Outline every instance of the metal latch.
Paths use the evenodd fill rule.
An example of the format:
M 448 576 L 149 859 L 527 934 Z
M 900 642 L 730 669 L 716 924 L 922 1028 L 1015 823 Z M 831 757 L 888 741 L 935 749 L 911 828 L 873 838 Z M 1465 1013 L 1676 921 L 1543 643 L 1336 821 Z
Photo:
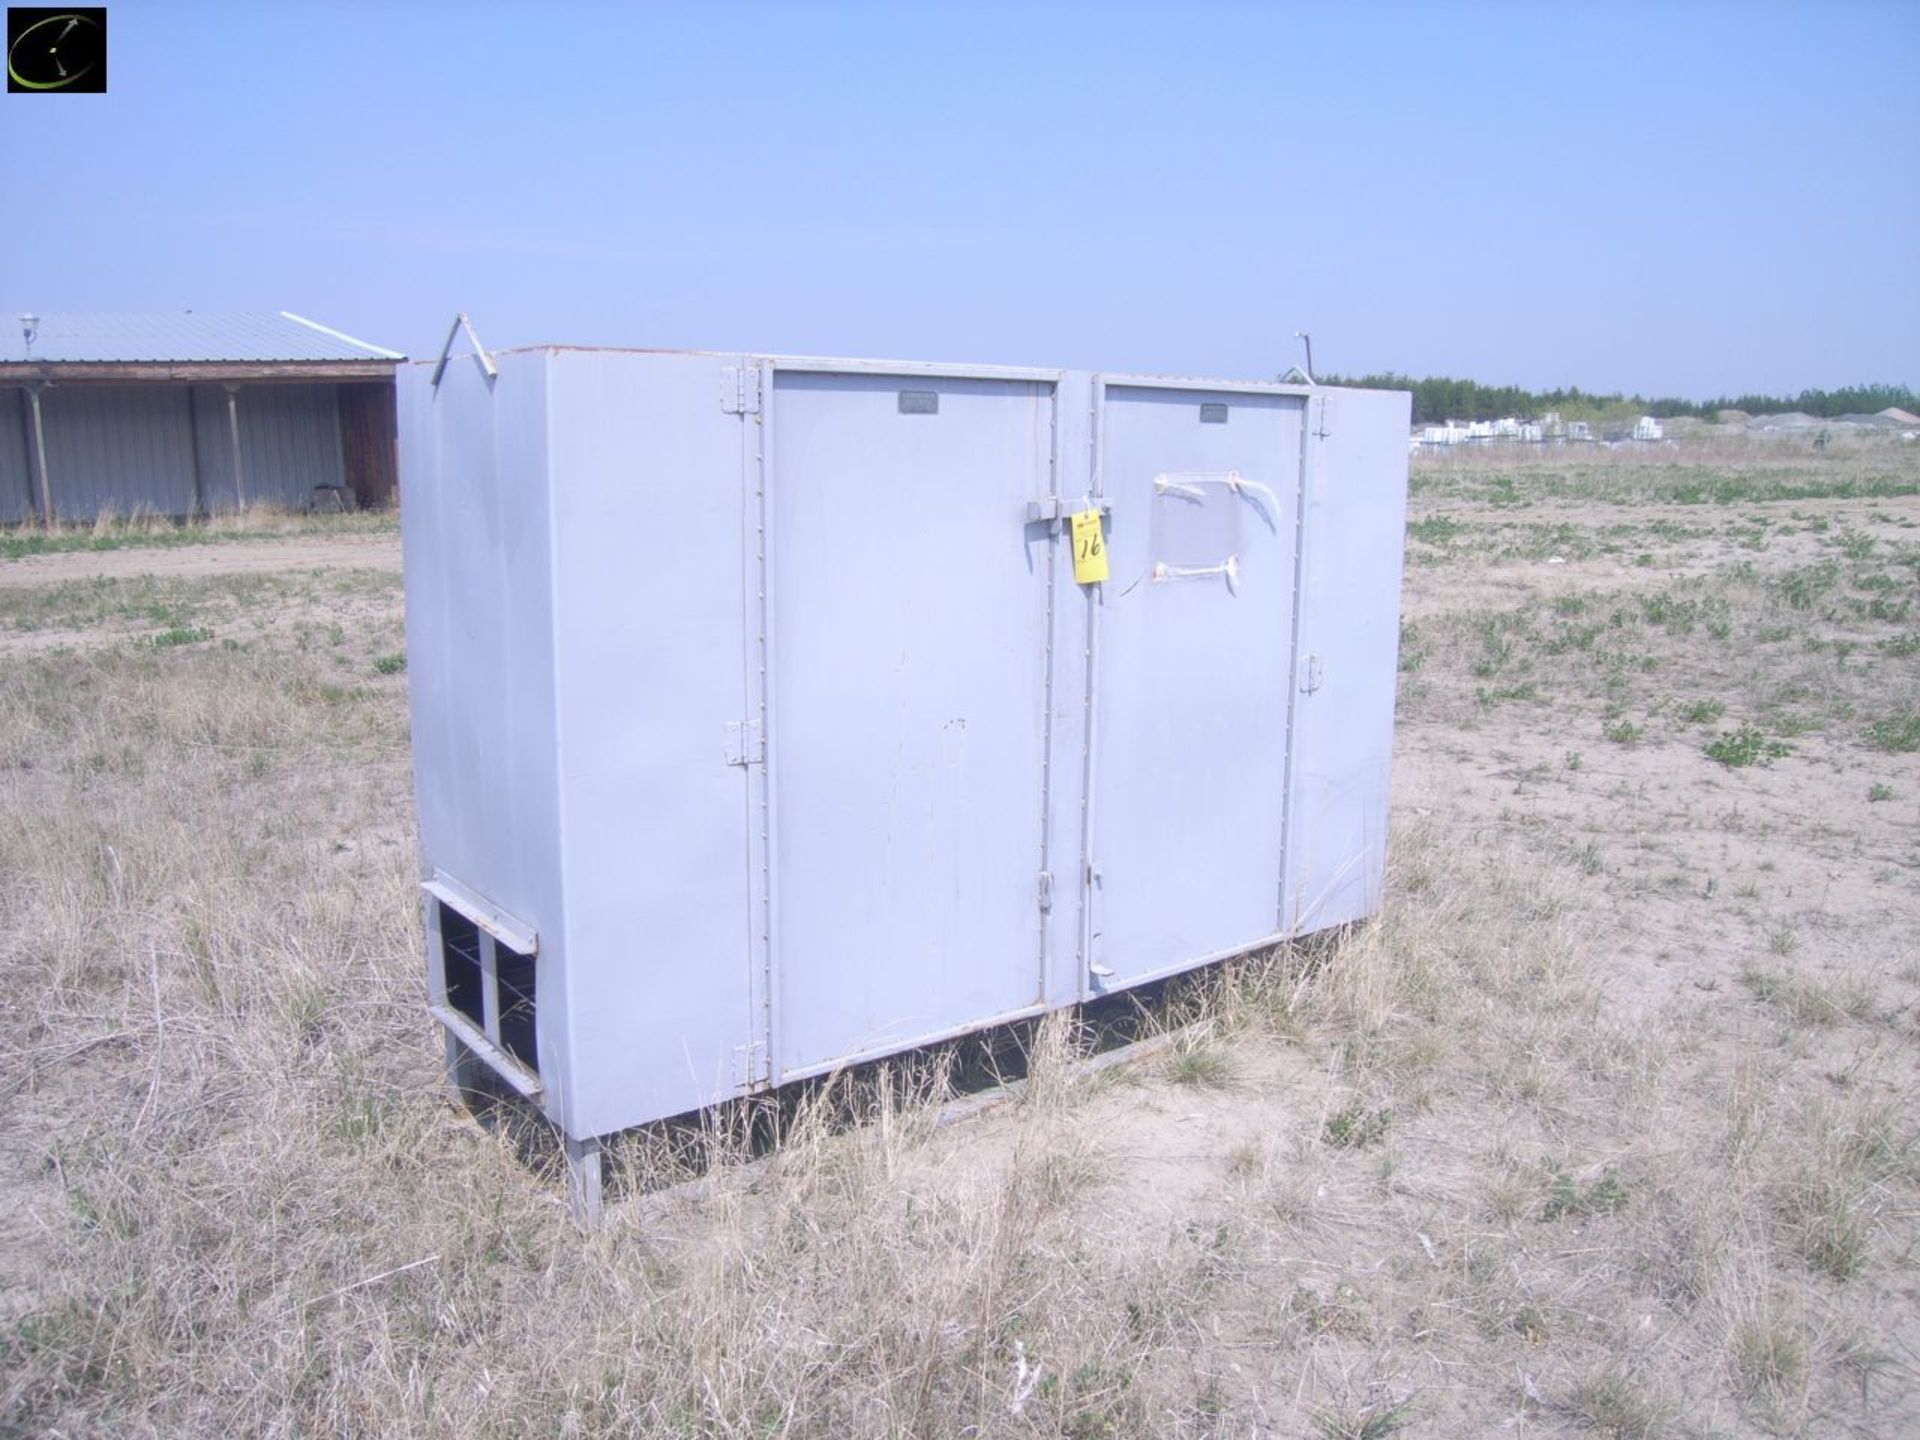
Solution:
M 761 721 L 726 722 L 726 763 L 730 766 L 747 766 L 764 763 L 765 755 L 764 726 Z
M 1112 501 L 1105 497 L 1096 498 L 1084 497 L 1078 500 L 1066 499 L 1056 495 L 1027 502 L 1025 516 L 1028 524 L 1047 524 L 1050 533 L 1057 533 L 1072 514 L 1095 508 L 1104 518 L 1112 513 Z
M 1321 687 L 1323 680 L 1323 671 L 1321 658 L 1316 654 L 1309 654 L 1304 657 L 1304 662 L 1301 684 L 1302 693 L 1314 694 Z
M 1038 871 L 1037 885 L 1039 909 L 1044 912 L 1051 911 L 1053 903 L 1053 876 L 1051 871 Z
M 721 402 L 724 413 L 755 414 L 760 412 L 760 370 L 755 366 L 727 366 L 721 370 Z

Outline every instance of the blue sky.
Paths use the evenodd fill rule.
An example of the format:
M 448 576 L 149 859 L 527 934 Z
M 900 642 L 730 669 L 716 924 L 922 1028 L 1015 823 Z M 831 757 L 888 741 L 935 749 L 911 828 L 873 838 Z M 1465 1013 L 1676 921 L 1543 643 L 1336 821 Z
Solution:
M 1920 386 L 1920 4 L 1150 5 L 764 4 L 210 3 L 123 0 L 110 6 L 111 93 L 103 97 L 0 96 L 0 306 L 16 311 L 287 308 L 410 353 L 434 353 L 456 308 L 495 346 L 547 341 L 933 358 L 1261 376 L 1296 360 L 1295 330 L 1312 331 L 1319 365 L 1694 395 L 1890 379 Z

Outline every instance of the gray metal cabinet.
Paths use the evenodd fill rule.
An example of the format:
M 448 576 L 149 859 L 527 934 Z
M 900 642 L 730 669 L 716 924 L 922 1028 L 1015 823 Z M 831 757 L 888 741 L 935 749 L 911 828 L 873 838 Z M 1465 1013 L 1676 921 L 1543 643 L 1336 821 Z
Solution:
M 1397 648 L 1408 398 L 1397 393 L 1039 370 L 551 347 L 401 375 L 404 533 L 414 748 L 434 1009 L 461 1063 L 486 1063 L 541 1106 L 583 1157 L 595 1137 L 807 1075 L 1066 1004 L 1373 913 L 1381 898 Z M 1070 515 L 1100 512 L 1108 579 L 1076 581 Z

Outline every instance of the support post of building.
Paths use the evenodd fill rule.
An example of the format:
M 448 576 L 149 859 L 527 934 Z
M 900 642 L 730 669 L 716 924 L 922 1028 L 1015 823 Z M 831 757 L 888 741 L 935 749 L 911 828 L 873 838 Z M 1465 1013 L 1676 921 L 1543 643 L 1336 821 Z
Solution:
M 244 479 L 240 442 L 240 432 L 237 411 L 237 385 L 229 384 L 224 386 L 227 399 L 227 415 L 232 458 L 232 468 L 237 510 L 243 512 L 246 506 Z
M 34 382 L 26 387 L 31 415 L 39 510 L 42 528 L 51 529 L 54 523 L 54 510 L 51 493 L 42 410 L 42 392 L 45 382 Z
M 566 1158 L 569 1205 L 576 1223 L 587 1230 L 598 1227 L 602 1216 L 602 1166 L 601 1147 L 598 1138 L 577 1139 L 568 1135 L 563 1135 Z
M 186 402 L 191 462 L 191 483 L 190 518 L 197 519 L 206 515 L 205 488 L 201 455 L 201 442 L 197 398 L 194 385 L 188 384 L 182 387 Z

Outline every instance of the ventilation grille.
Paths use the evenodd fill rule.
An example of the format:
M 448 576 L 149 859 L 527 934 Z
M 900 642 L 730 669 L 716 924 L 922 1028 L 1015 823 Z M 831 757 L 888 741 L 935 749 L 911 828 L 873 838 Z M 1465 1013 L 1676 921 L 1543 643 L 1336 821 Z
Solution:
M 439 955 L 446 1004 L 492 1044 L 535 1075 L 539 1073 L 537 1035 L 537 958 L 510 946 L 482 930 L 469 918 L 443 900 L 437 900 Z
M 536 981 L 536 959 L 496 942 L 499 1007 L 499 1041 L 506 1051 L 537 1075 L 538 1063 L 535 1019 Z
M 442 903 L 439 917 L 446 991 L 448 1004 L 471 1021 L 476 1028 L 485 1030 L 484 977 L 478 928 L 463 915 Z

